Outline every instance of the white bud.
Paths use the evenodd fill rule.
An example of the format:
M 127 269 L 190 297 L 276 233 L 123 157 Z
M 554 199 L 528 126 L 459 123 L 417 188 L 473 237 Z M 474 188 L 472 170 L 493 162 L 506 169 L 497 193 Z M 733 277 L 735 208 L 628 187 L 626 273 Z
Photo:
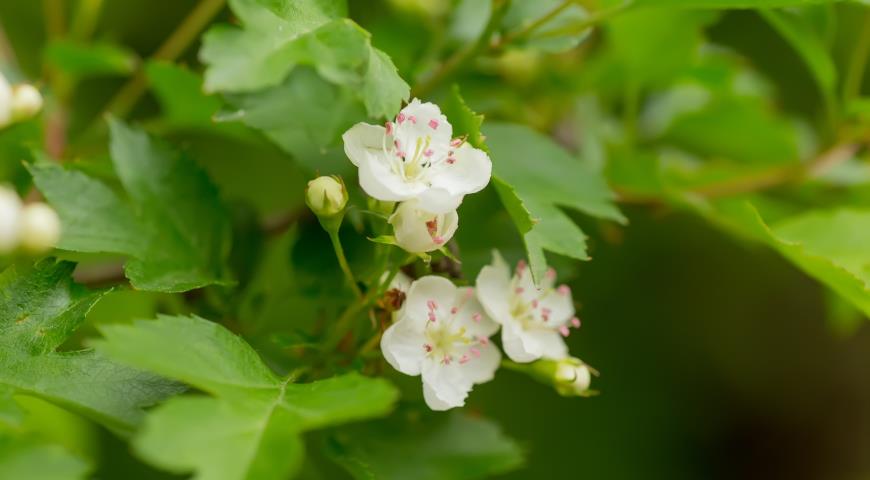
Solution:
M 22 212 L 21 221 L 21 227 L 19 236 L 22 247 L 31 252 L 36 253 L 40 253 L 48 250 L 54 247 L 60 239 L 61 227 L 60 219 L 54 209 L 46 204 L 37 202 L 25 206 Z
M 309 182 L 306 191 L 306 203 L 313 212 L 320 217 L 332 217 L 342 212 L 347 204 L 348 198 L 347 192 L 342 182 L 334 176 L 321 176 Z
M 573 387 L 576 393 L 581 394 L 585 392 L 589 389 L 591 382 L 591 373 L 589 369 L 584 363 L 574 368 L 576 377 L 573 383 Z
M 14 250 L 17 246 L 21 224 L 22 208 L 22 203 L 16 192 L 6 187 L 0 187 L 0 254 L 7 254 Z
M 388 221 L 393 225 L 396 243 L 405 250 L 412 253 L 421 253 L 433 251 L 443 246 L 451 239 L 458 227 L 458 213 L 454 210 L 444 214 L 435 214 L 419 209 L 416 200 L 411 200 L 400 204 Z
M 23 84 L 14 86 L 12 96 L 12 111 L 11 113 L 13 121 L 19 121 L 26 120 L 33 117 L 42 109 L 43 103 L 43 99 L 41 94 L 38 89 L 28 84 Z
M 577 376 L 576 370 L 575 366 L 571 363 L 567 362 L 561 362 L 556 366 L 555 376 L 555 380 L 560 383 L 573 383 Z
M 8 125 L 12 122 L 13 100 L 13 92 L 11 87 L 4 76 L 0 72 L 0 129 Z

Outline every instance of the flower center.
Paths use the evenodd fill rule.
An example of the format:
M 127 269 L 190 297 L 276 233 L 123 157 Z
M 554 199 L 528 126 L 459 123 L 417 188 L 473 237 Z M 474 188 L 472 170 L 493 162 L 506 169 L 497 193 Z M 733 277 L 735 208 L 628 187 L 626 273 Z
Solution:
M 467 300 L 473 294 L 473 290 L 469 289 L 469 294 L 456 305 L 447 310 L 432 300 L 427 301 L 428 311 L 428 321 L 424 331 L 425 341 L 423 348 L 427 357 L 444 365 L 449 365 L 455 361 L 460 364 L 464 364 L 480 356 L 481 352 L 477 346 L 483 346 L 489 343 L 488 338 L 469 335 L 466 328 L 458 324 L 458 314 Z M 479 322 L 482 317 L 480 313 L 474 313 L 471 318 L 475 322 Z
M 395 123 L 387 121 L 383 149 L 388 159 L 391 159 L 391 170 L 407 181 L 421 181 L 426 183 L 426 176 L 436 167 L 442 167 L 446 165 L 453 165 L 456 161 L 454 154 L 454 149 L 459 147 L 464 141 L 463 139 L 454 139 L 447 145 L 433 144 L 432 135 L 402 135 L 399 126 L 406 121 L 410 122 L 411 117 L 405 117 L 400 114 Z M 428 128 L 437 129 L 439 125 L 437 121 L 433 120 L 428 123 Z

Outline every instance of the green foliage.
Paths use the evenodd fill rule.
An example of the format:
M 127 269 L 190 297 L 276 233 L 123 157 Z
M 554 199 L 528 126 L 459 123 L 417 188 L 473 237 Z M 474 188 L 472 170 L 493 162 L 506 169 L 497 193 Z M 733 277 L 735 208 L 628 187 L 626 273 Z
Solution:
M 70 277 L 74 264 L 67 262 L 55 263 L 48 259 L 25 273 L 19 273 L 13 268 L 7 269 L 0 277 L 0 331 L 3 335 L 0 341 L 0 365 L 0 383 L 8 394 L 14 392 L 33 395 L 75 410 L 119 431 L 131 430 L 142 417 L 142 407 L 149 406 L 178 390 L 174 385 L 150 374 L 120 365 L 91 350 L 60 352 L 55 351 L 83 322 L 86 314 L 105 292 L 88 290 L 74 283 Z M 8 398 L 5 402 L 7 413 L 10 405 Z
M 37 164 L 30 168 L 37 185 L 57 210 L 65 226 L 60 248 L 81 252 L 107 252 L 131 256 L 125 268 L 126 275 L 137 289 L 170 292 L 184 291 L 210 284 L 229 282 L 224 263 L 229 249 L 229 225 L 226 212 L 212 183 L 192 160 L 163 143 L 116 120 L 111 120 L 112 138 L 111 152 L 114 166 L 130 200 L 129 204 L 122 200 L 108 186 L 79 172 L 48 163 Z
M 83 78 L 91 76 L 129 75 L 134 71 L 137 61 L 135 55 L 124 47 L 111 43 L 104 43 L 88 44 L 70 41 L 54 41 L 46 47 L 45 54 L 47 63 L 64 72 L 77 78 Z
M 56 446 L 43 443 L 36 440 L 16 437 L 0 433 L 0 478 L 15 478 L 39 480 L 68 480 L 85 479 L 89 469 L 87 464 Z
M 353 373 L 307 384 L 295 384 L 293 374 L 281 379 L 265 366 L 254 351 L 241 339 L 219 325 L 197 317 L 161 317 L 153 321 L 141 321 L 132 326 L 120 325 L 103 327 L 105 339 L 96 344 L 99 349 L 122 361 L 184 382 L 214 396 L 186 396 L 172 399 L 151 414 L 135 444 L 140 455 L 165 469 L 180 473 L 196 471 L 201 479 L 284 478 L 298 469 L 304 454 L 300 432 L 387 414 L 396 398 L 396 391 L 384 380 L 366 378 Z

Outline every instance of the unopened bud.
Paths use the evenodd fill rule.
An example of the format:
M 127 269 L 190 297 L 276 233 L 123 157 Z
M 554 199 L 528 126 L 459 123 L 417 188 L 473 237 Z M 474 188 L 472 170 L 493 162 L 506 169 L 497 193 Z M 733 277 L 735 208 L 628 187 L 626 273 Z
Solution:
M 340 178 L 333 176 L 321 176 L 309 182 L 306 191 L 306 203 L 313 212 L 319 217 L 333 217 L 343 212 L 348 200 L 348 195 L 345 187 Z
M 22 211 L 19 236 L 21 247 L 33 253 L 41 253 L 54 247 L 60 239 L 61 229 L 60 219 L 54 209 L 43 203 L 33 203 L 25 206 Z
M 583 364 L 575 368 L 575 372 L 576 376 L 572 384 L 576 393 L 581 394 L 585 393 L 589 389 L 591 382 L 591 373 L 588 367 L 584 364 Z
M 26 120 L 33 117 L 42 109 L 43 103 L 43 99 L 41 94 L 38 89 L 28 84 L 23 84 L 14 86 L 12 96 L 12 121 L 19 121 Z
M 21 201 L 16 192 L 6 187 L 0 187 L 0 255 L 9 253 L 17 247 L 21 222 L 22 206 Z

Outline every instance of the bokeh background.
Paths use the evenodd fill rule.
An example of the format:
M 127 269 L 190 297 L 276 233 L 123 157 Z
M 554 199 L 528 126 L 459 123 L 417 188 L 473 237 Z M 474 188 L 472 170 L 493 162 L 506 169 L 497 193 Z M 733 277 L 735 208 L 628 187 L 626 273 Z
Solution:
M 675 479 L 870 479 L 870 334 L 859 315 L 845 308 L 820 285 L 770 249 L 735 236 L 688 211 L 663 205 L 622 206 L 631 221 L 625 228 L 574 215 L 589 236 L 591 261 L 580 263 L 554 258 L 582 305 L 583 329 L 570 338 L 571 350 L 602 373 L 594 384 L 600 395 L 587 399 L 557 397 L 550 388 L 511 371 L 501 370 L 496 381 L 476 388 L 468 408 L 494 419 L 528 449 L 527 467 L 502 478 Z M 595 63 L 587 60 L 609 40 L 607 26 L 587 40 L 590 46 L 558 55 L 519 56 L 481 65 L 457 79 L 470 105 L 491 119 L 520 120 L 550 134 L 574 152 L 584 151 L 584 133 L 596 126 L 578 122 L 573 113 L 581 98 L 600 93 L 589 82 Z M 803 64 L 783 39 L 753 11 L 730 11 L 704 15 L 696 48 L 728 48 L 769 83 L 773 103 L 779 113 L 812 125 L 821 117 L 817 91 Z M 300 203 L 305 174 L 274 149 L 251 150 L 233 140 L 186 132 L 182 139 L 242 212 L 249 207 L 262 216 Z M 351 1 L 351 16 L 373 33 L 373 42 L 392 56 L 405 78 L 412 78 L 421 47 L 436 42 L 443 1 Z M 147 57 L 194 6 L 193 0 L 107 0 L 95 32 L 127 47 L 139 57 Z M 170 478 L 137 462 L 124 444 L 109 433 L 43 405 L 45 426 L 72 447 L 101 459 L 96 477 L 109 479 Z M 5 0 L 0 1 L 0 22 L 14 54 L 14 68 L 7 53 L 5 70 L 21 78 L 40 78 L 44 67 L 45 1 Z M 84 130 L 125 80 L 109 76 L 83 81 L 72 100 L 71 132 Z M 848 57 L 864 11 L 860 5 L 845 3 L 829 7 L 837 22 L 830 45 L 837 58 Z M 501 231 L 513 231 L 491 190 L 462 206 L 465 224 L 505 225 Z M 166 308 L 160 301 L 140 301 L 119 293 L 91 315 L 96 324 L 109 315 L 135 317 Z M 466 270 L 474 273 L 488 256 L 485 246 L 460 230 L 460 244 L 468 250 Z M 654 49 L 659 64 L 682 61 L 683 37 L 677 34 Z M 160 111 L 156 101 L 149 97 L 134 111 L 135 118 L 146 119 Z M 514 261 L 521 254 L 519 238 L 501 238 L 496 241 Z M 763 143 L 767 139 L 736 135 L 724 142 Z M 196 44 L 180 60 L 197 69 Z M 240 178 L 238 161 L 249 166 Z M 616 99 L 615 111 L 625 107 Z

